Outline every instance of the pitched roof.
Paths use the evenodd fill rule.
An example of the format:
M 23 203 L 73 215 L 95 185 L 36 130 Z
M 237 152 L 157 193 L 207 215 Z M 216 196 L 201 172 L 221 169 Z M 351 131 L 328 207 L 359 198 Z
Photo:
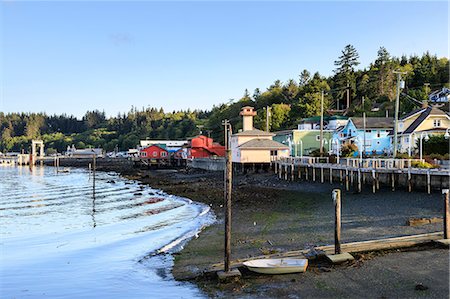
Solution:
M 422 113 L 423 111 L 427 109 L 428 108 L 419 108 L 421 109 L 414 110 L 399 118 L 401 119 L 398 120 L 403 120 L 408 118 L 418 113 Z
M 366 117 L 366 129 L 377 128 L 391 128 L 394 126 L 393 122 L 393 118 L 389 117 L 388 118 L 384 117 Z M 363 118 L 361 117 L 352 117 L 351 119 L 356 128 L 362 129 L 364 126 Z
M 265 149 L 272 150 L 285 149 L 289 149 L 289 147 L 285 145 L 275 141 L 268 139 L 260 139 L 256 138 L 251 140 L 244 143 L 239 146 L 240 149 Z
M 437 108 L 433 107 L 426 107 L 428 108 L 424 108 L 420 115 L 416 118 L 412 124 L 403 132 L 401 133 L 405 134 L 409 134 L 415 131 L 420 124 L 430 115 L 440 116 L 444 116 L 448 117 L 448 115 L 443 111 Z
M 233 136 L 274 136 L 275 134 L 256 129 L 251 129 L 253 130 L 248 130 L 240 132 L 233 134 Z

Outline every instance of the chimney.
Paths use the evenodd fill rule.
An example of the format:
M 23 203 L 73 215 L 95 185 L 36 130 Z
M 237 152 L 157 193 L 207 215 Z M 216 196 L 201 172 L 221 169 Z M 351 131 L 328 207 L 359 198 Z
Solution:
M 241 109 L 240 115 L 243 116 L 243 131 L 253 130 L 253 117 L 257 115 L 256 111 L 252 110 L 255 108 L 248 106 L 246 106 Z
M 428 101 L 424 100 L 422 102 L 422 108 L 427 108 L 428 106 Z

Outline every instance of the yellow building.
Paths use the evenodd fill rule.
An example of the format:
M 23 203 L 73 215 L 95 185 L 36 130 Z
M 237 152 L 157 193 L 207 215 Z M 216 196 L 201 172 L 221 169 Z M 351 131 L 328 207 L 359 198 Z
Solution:
M 232 161 L 236 163 L 270 163 L 272 158 L 279 157 L 289 157 L 289 147 L 273 140 L 274 134 L 253 128 L 253 117 L 256 116 L 256 111 L 251 107 L 247 106 L 242 108 L 240 114 L 243 118 L 243 130 L 231 136 L 231 143 Z
M 424 107 L 408 114 L 399 119 L 398 126 L 398 150 L 401 152 L 408 153 L 410 156 L 414 151 L 415 146 L 418 140 L 427 138 L 427 136 L 442 134 L 443 135 L 450 126 L 450 116 L 443 111 L 435 107 Z

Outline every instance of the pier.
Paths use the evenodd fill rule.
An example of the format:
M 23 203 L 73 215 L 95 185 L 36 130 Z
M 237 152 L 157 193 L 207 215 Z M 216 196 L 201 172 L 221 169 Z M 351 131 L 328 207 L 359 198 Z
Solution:
M 409 192 L 416 191 L 424 191 L 429 194 L 434 190 L 450 189 L 450 169 L 426 169 L 413 167 L 413 162 L 418 162 L 423 161 L 418 159 L 377 159 L 379 158 L 365 159 L 345 158 L 332 163 L 328 157 L 323 158 L 319 157 L 287 157 L 272 160 L 271 167 L 278 177 L 287 181 L 308 181 L 324 183 L 339 183 L 345 186 L 346 191 L 352 190 L 356 192 L 362 192 L 363 187 L 369 187 L 374 194 L 382 185 L 389 188 L 393 191 L 402 188 Z

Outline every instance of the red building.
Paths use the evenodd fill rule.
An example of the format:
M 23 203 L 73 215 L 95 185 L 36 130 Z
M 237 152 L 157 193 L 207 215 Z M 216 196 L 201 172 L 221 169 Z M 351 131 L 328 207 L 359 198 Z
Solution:
M 152 145 L 150 146 L 145 148 L 141 150 L 140 151 L 140 158 L 143 159 L 158 159 L 156 160 L 165 159 L 169 159 L 169 154 L 167 150 L 157 145 Z
M 188 158 L 205 158 L 215 156 L 221 156 L 221 157 L 225 156 L 225 147 L 213 142 L 213 139 L 202 135 L 190 139 L 189 143 Z

